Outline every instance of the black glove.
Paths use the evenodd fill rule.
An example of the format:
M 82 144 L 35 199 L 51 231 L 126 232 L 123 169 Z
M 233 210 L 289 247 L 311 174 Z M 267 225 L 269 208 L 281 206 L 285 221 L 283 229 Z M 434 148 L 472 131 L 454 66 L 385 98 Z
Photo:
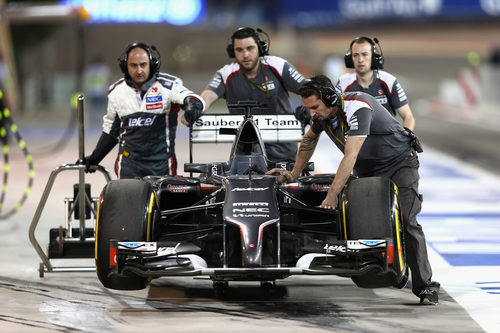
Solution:
M 198 119 L 199 119 L 202 113 L 203 109 L 203 103 L 197 98 L 190 96 L 189 96 L 184 99 L 184 103 L 181 107 L 185 112 L 184 116 L 186 120 L 189 124 L 193 124 Z
M 80 162 L 86 166 L 85 169 L 85 173 L 92 173 L 97 170 L 91 168 L 91 166 L 95 166 L 99 164 L 102 160 L 114 147 L 118 142 L 118 140 L 109 134 L 103 132 L 97 143 L 95 148 L 91 155 L 84 157 L 83 161 Z M 78 164 L 80 161 L 77 161 Z
M 77 161 L 77 164 L 81 164 L 85 165 L 85 172 L 88 173 L 93 173 L 97 170 L 95 169 L 91 169 L 92 164 L 93 165 L 97 165 L 99 163 L 95 163 L 94 159 L 93 159 L 92 155 L 88 155 L 90 156 L 85 156 L 83 160 L 82 161 L 80 160 Z
M 418 153 L 422 153 L 423 151 L 422 145 L 421 144 L 418 138 L 412 130 L 408 128 L 404 127 L 405 130 L 411 141 L 411 145 L 415 150 Z
M 302 105 L 299 105 L 295 110 L 295 118 L 301 122 L 303 126 L 305 126 L 310 123 L 311 119 L 311 117 L 310 113 L 308 109 Z

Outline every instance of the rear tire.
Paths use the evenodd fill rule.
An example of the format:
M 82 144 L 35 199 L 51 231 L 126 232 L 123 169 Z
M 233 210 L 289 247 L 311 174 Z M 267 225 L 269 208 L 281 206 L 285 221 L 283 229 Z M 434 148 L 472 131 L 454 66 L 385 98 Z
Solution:
M 405 255 L 403 222 L 398 199 L 397 187 L 390 179 L 381 177 L 367 177 L 351 181 L 343 195 L 342 202 L 344 207 L 343 212 L 346 221 L 343 230 L 343 235 L 347 240 L 370 239 L 389 239 L 388 253 L 379 257 L 381 263 L 388 261 L 388 267 L 377 272 L 371 272 L 351 277 L 357 286 L 364 288 L 377 288 L 394 286 L 400 288 L 404 287 L 404 283 L 407 279 L 407 268 Z
M 150 241 L 154 223 L 155 212 L 158 206 L 155 192 L 151 184 L 139 179 L 120 179 L 109 182 L 103 189 L 100 197 L 95 229 L 96 233 L 96 244 L 95 255 L 97 275 L 102 284 L 108 288 L 122 290 L 134 290 L 145 289 L 150 279 L 133 274 L 123 275 L 114 274 L 110 267 L 110 240 L 125 241 Z

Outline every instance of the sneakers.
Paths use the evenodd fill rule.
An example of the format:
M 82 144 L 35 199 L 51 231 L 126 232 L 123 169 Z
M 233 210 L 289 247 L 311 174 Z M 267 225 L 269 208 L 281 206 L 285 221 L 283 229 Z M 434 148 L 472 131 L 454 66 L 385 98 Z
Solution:
M 438 304 L 439 297 L 438 295 L 438 291 L 434 290 L 430 287 L 426 287 L 420 292 L 419 296 L 421 305 L 434 305 Z

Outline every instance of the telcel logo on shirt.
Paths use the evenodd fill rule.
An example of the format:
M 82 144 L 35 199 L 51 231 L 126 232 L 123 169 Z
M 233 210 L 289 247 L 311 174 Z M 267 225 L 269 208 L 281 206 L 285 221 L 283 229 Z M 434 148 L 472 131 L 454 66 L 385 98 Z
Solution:
M 156 117 L 156 114 L 155 116 L 146 118 L 139 117 L 137 118 L 133 118 L 129 119 L 129 126 L 132 127 L 145 127 L 150 126 L 153 124 Z

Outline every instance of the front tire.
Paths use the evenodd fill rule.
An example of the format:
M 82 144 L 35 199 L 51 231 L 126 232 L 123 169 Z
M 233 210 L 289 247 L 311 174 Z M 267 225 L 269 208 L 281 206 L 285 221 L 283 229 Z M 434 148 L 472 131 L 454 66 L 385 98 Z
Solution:
M 364 288 L 378 288 L 391 286 L 402 288 L 407 280 L 407 267 L 405 255 L 403 222 L 399 204 L 397 187 L 390 179 L 381 177 L 367 177 L 351 181 L 342 197 L 344 222 L 343 233 L 347 240 L 370 239 L 389 239 L 388 252 L 383 256 L 378 257 L 382 269 L 377 272 L 369 272 L 351 277 L 357 286 Z M 387 268 L 382 264 L 388 262 Z
M 154 223 L 155 213 L 158 209 L 158 204 L 155 192 L 151 184 L 139 179 L 120 179 L 109 182 L 103 189 L 100 197 L 95 229 L 95 242 L 96 246 L 95 253 L 95 259 L 98 278 L 104 286 L 111 289 L 126 290 L 134 290 L 145 289 L 150 279 L 132 274 L 124 275 L 114 273 L 110 267 L 110 240 L 125 241 L 150 241 Z

